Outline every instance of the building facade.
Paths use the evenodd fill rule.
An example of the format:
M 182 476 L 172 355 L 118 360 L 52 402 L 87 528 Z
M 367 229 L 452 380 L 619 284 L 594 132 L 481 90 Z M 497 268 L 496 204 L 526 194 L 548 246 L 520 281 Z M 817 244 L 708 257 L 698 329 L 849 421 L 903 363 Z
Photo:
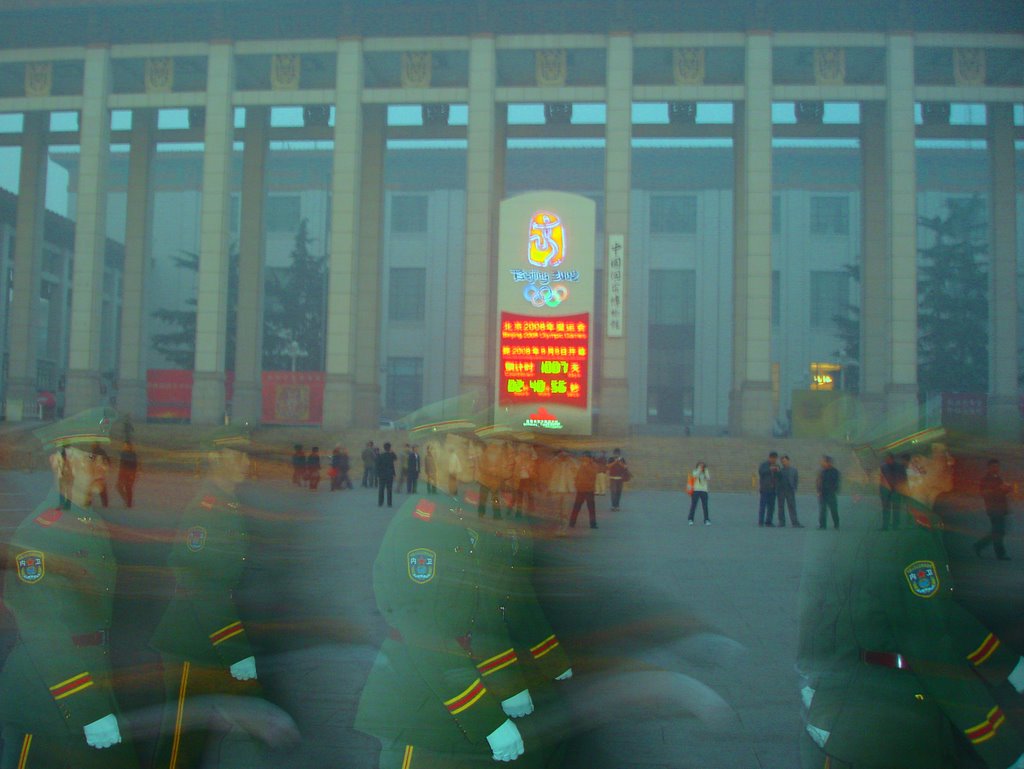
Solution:
M 688 430 L 763 435 L 788 418 L 796 391 L 833 387 L 854 393 L 859 414 L 870 420 L 902 412 L 918 403 L 919 281 L 935 233 L 921 219 L 948 218 L 957 201 L 978 201 L 977 258 L 985 282 L 987 419 L 1015 434 L 1019 427 L 1024 101 L 1024 40 L 1012 4 L 937 20 L 916 3 L 887 4 L 869 18 L 851 9 L 818 21 L 758 2 L 734 2 L 732 11 L 680 13 L 675 2 L 576 3 L 586 14 L 551 11 L 549 28 L 533 29 L 486 2 L 449 2 L 386 13 L 388 3 L 315 4 L 285 25 L 280 12 L 243 3 L 195 2 L 193 19 L 171 24 L 172 4 L 59 2 L 2 14 L 7 37 L 0 53 L 0 185 L 12 192 L 14 213 L 0 244 L 12 267 L 5 299 L 5 418 L 32 415 L 45 357 L 38 352 L 39 317 L 66 328 L 56 360 L 70 411 L 102 400 L 105 372 L 116 371 L 117 407 L 145 415 L 147 373 L 180 366 L 153 338 L 179 332 L 190 351 L 192 422 L 260 419 L 264 371 L 289 364 L 269 343 L 292 341 L 290 367 L 322 372 L 323 425 L 368 425 L 462 393 L 492 397 L 496 365 L 494 305 L 498 202 L 538 188 L 579 193 L 597 202 L 597 328 L 604 330 L 606 242 L 621 235 L 626 246 L 624 333 L 595 336 L 592 397 L 599 433 Z M 295 266 L 297 249 L 318 263 L 323 285 L 311 311 L 323 334 L 301 338 L 268 316 L 291 311 L 273 282 Z M 47 252 L 41 228 L 47 209 L 62 214 L 74 227 L 66 317 L 43 307 Z M 123 265 L 105 258 L 107 238 L 124 246 Z M 852 333 L 836 316 L 856 319 Z

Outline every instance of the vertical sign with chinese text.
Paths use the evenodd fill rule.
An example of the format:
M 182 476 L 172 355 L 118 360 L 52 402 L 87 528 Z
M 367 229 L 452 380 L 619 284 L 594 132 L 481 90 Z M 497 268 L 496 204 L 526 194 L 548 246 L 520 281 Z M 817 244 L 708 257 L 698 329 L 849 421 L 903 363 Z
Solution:
M 625 237 L 620 234 L 613 234 L 608 236 L 607 294 L 606 331 L 607 337 L 623 337 L 624 319 L 624 301 L 625 251 Z
M 497 275 L 498 321 L 495 423 L 536 432 L 557 432 L 586 435 L 591 433 L 590 376 L 593 338 L 595 247 L 595 203 L 582 196 L 558 192 L 534 192 L 507 199 L 500 206 L 499 255 Z

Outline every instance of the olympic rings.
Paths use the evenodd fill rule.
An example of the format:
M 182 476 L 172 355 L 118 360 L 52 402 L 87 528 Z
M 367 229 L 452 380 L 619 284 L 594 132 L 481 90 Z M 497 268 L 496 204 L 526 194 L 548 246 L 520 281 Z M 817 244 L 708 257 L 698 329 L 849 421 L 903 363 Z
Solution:
M 569 291 L 564 285 L 560 284 L 537 286 L 531 282 L 526 285 L 523 292 L 523 297 L 535 307 L 540 308 L 544 306 L 553 307 L 557 307 L 568 297 Z

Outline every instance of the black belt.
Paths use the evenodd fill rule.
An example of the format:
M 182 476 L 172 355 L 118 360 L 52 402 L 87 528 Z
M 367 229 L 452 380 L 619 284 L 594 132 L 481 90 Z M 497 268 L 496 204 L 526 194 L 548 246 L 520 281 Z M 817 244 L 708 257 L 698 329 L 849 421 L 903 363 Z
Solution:
M 867 651 L 862 650 L 860 653 L 860 659 L 866 663 L 873 665 L 895 669 L 906 670 L 910 668 L 909 664 L 904 656 L 898 653 L 887 652 Z
M 91 633 L 73 635 L 71 638 L 73 645 L 77 647 L 83 647 L 106 646 L 108 641 L 108 634 L 106 630 L 102 630 Z

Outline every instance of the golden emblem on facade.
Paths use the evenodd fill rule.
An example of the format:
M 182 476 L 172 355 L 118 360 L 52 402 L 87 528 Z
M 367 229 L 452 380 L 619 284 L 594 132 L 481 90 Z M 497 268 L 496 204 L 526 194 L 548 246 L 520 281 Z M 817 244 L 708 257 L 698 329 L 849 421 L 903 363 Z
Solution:
M 565 85 L 567 80 L 567 53 L 565 49 L 550 49 L 535 51 L 536 85 L 540 87 L 561 87 Z
M 271 86 L 273 90 L 296 90 L 300 87 L 301 57 L 296 54 L 276 54 L 272 56 L 271 69 Z
M 528 260 L 530 264 L 542 267 L 555 267 L 561 264 L 565 258 L 565 235 L 562 221 L 558 215 L 547 211 L 541 211 L 533 215 L 530 222 L 528 240 Z
M 432 54 L 428 52 L 403 52 L 401 59 L 401 88 L 427 88 L 431 87 L 432 71 Z
M 845 49 L 838 47 L 814 48 L 814 77 L 816 85 L 843 85 L 845 81 Z
M 681 48 L 673 50 L 673 78 L 676 85 L 703 85 L 705 78 L 705 48 Z
M 985 50 L 976 48 L 958 48 L 953 50 L 954 58 L 954 74 L 955 84 L 959 86 L 966 86 L 985 85 L 986 69 Z
M 146 93 L 167 93 L 173 91 L 174 75 L 174 59 L 170 57 L 146 58 L 144 71 L 145 89 Z
M 51 95 L 53 80 L 53 65 L 49 62 L 31 62 L 25 64 L 25 79 L 24 84 L 26 97 L 45 97 Z

